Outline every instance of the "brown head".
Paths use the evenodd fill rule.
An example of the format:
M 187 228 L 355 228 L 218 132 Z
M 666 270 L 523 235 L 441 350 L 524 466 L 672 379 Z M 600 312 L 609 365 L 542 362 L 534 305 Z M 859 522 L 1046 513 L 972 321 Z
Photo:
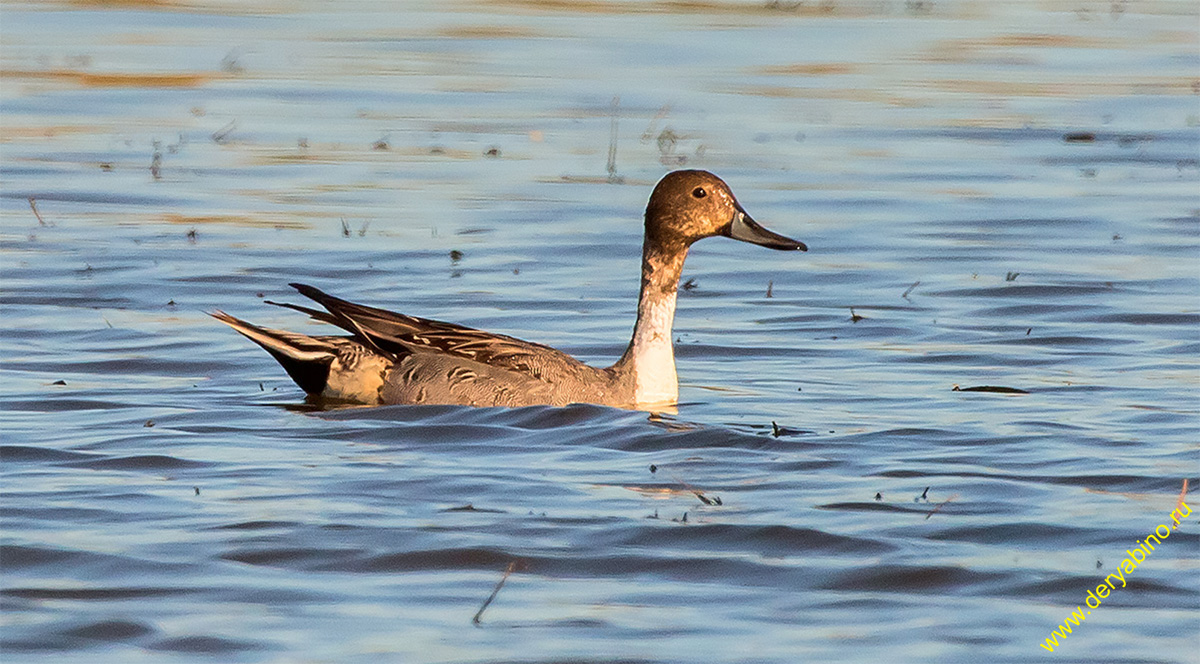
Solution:
M 748 215 L 738 202 L 727 184 L 717 176 L 703 170 L 678 170 L 664 176 L 652 192 L 647 208 L 645 221 L 647 241 L 670 253 L 684 250 L 694 242 L 707 237 L 723 236 L 779 250 L 807 250 L 806 245 L 763 228 Z

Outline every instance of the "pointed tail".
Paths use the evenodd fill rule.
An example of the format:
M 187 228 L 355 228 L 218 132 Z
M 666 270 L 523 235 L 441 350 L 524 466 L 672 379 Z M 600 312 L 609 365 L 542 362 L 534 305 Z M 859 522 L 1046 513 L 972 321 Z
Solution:
M 328 382 L 331 364 L 335 358 L 334 346 L 327 341 L 301 334 L 261 327 L 237 318 L 218 310 L 208 314 L 228 325 L 263 348 L 279 362 L 291 377 L 307 394 L 319 395 L 324 391 Z

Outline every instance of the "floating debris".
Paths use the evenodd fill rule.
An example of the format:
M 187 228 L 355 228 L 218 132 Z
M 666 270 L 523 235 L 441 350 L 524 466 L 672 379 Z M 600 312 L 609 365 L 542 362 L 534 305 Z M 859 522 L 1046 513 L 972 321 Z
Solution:
M 850 306 L 851 320 L 852 323 L 856 323 L 864 319 L 864 317 L 856 314 L 854 308 Z
M 716 496 L 710 498 L 706 496 L 699 490 L 695 488 L 683 480 L 673 473 L 671 473 L 671 477 L 678 483 L 696 496 L 703 504 L 711 506 L 715 505 L 719 506 L 723 505 L 722 500 Z
M 155 426 L 155 422 L 152 420 L 148 420 L 142 425 L 146 428 L 150 428 Z
M 962 388 L 956 384 L 952 387 L 952 391 L 963 392 L 983 392 L 1009 394 L 1029 394 L 1028 391 L 1017 388 L 998 386 L 993 386 L 987 385 Z
M 162 154 L 159 141 L 154 141 L 154 151 L 152 155 L 152 160 L 149 169 L 154 180 L 161 180 L 161 174 Z
M 616 163 L 618 136 L 618 124 L 620 97 L 614 95 L 611 105 L 610 138 L 606 168 L 608 174 L 607 181 L 610 184 L 619 184 L 624 182 L 624 178 L 617 175 L 617 167 Z
M 876 501 L 882 501 L 882 496 L 880 492 L 876 492 L 874 499 Z
M 464 512 L 493 513 L 501 514 L 508 513 L 504 510 L 487 508 L 477 508 L 471 504 L 467 504 L 462 506 L 447 508 L 439 511 L 443 513 Z
M 690 278 L 680 287 L 685 291 L 691 291 L 697 288 L 698 284 L 694 278 Z
M 347 238 L 351 237 L 351 229 L 347 221 L 341 217 L 342 235 Z M 366 235 L 370 222 L 369 220 L 364 222 L 357 231 L 358 237 L 363 237 Z
M 65 386 L 68 384 L 64 381 L 66 380 L 59 380 L 55 381 L 50 385 L 61 386 Z
M 221 61 L 220 67 L 223 72 L 234 74 L 240 74 L 244 72 L 244 67 L 239 63 L 238 59 L 240 54 L 236 48 L 227 53 Z
M 199 487 L 197 486 L 193 486 L 194 491 L 194 495 L 199 496 L 201 492 Z
M 36 202 L 35 198 L 31 197 L 27 199 L 33 212 L 38 221 L 40 226 L 46 227 L 51 226 L 54 224 L 48 224 L 43 218 L 37 208 Z
M 1010 271 L 1006 273 L 1005 280 L 1007 282 L 1011 282 L 1015 281 L 1020 274 L 1019 272 L 1014 272 Z
M 937 505 L 930 511 L 926 515 L 925 519 L 928 520 L 931 516 L 939 511 L 943 507 L 958 497 L 958 494 L 954 494 L 941 503 Z
M 773 298 L 773 280 L 769 280 L 766 292 L 765 297 L 769 298 Z
M 660 153 L 660 163 L 669 166 L 677 166 L 685 164 L 687 160 L 686 155 L 675 154 L 675 149 L 680 138 L 670 127 L 666 127 L 659 134 L 657 138 L 657 146 Z
M 655 464 L 651 464 L 649 467 L 650 472 L 653 474 L 657 472 L 657 467 Z
M 464 256 L 463 252 L 458 250 L 451 250 L 449 254 L 450 258 L 453 262 L 457 262 L 461 260 Z
M 901 297 L 904 299 L 909 299 L 909 296 L 916 287 L 920 285 L 921 282 L 918 280 L 908 287 L 904 292 Z
M 486 609 L 495 598 L 500 590 L 503 586 L 508 578 L 518 566 L 518 561 L 514 561 L 509 563 L 508 567 L 488 598 L 484 602 L 472 619 L 472 623 L 476 625 L 480 624 L 482 615 Z
M 806 430 L 793 428 L 787 426 L 779 425 L 774 421 L 771 421 L 771 435 L 775 438 L 810 434 L 814 432 Z M 763 428 L 758 425 L 751 425 L 755 428 Z M 802 388 L 798 388 L 798 391 L 802 391 Z
M 224 144 L 228 142 L 230 136 L 237 126 L 236 120 L 230 122 L 211 134 L 211 140 L 218 144 Z
M 492 158 L 496 158 L 500 157 L 501 153 L 500 149 L 496 146 L 492 146 L 487 149 L 483 154 L 484 156 Z
M 657 127 L 659 122 L 665 118 L 669 113 L 671 109 L 671 104 L 666 104 L 660 108 L 658 112 L 641 136 L 639 140 L 643 143 L 647 143 L 656 135 L 658 131 Z
M 1064 134 L 1063 141 L 1069 143 L 1090 143 L 1096 141 L 1096 135 L 1091 132 L 1071 132 Z

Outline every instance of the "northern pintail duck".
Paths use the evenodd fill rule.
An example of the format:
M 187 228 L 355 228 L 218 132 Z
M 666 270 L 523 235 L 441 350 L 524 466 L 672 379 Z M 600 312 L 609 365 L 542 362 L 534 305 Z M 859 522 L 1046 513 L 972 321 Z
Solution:
M 299 311 L 349 332 L 350 336 L 311 336 L 257 326 L 219 311 L 211 314 L 270 352 L 300 387 L 313 396 L 367 404 L 446 404 L 508 407 L 589 403 L 646 410 L 675 404 L 679 392 L 671 337 L 680 274 L 690 246 L 700 239 L 719 235 L 779 250 L 808 250 L 804 244 L 764 229 L 745 212 L 725 182 L 707 171 L 683 170 L 667 174 L 653 190 L 646 210 L 640 295 L 632 338 L 623 356 L 608 368 L 595 368 L 547 346 L 449 323 L 414 317 L 348 302 L 301 283 L 290 285 L 322 306 L 324 311 L 287 303 L 272 303 Z

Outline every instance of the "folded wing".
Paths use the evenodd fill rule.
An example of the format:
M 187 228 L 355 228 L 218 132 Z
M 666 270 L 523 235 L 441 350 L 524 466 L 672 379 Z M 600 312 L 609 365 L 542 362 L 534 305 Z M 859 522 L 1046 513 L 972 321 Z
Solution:
M 293 304 L 272 303 L 306 313 L 316 319 L 341 327 L 381 354 L 393 358 L 411 353 L 438 353 L 526 374 L 532 377 L 553 379 L 554 374 L 595 370 L 567 355 L 547 346 L 454 324 L 411 316 L 357 304 L 330 295 L 314 287 L 292 282 L 292 287 L 324 308 L 325 312 Z

